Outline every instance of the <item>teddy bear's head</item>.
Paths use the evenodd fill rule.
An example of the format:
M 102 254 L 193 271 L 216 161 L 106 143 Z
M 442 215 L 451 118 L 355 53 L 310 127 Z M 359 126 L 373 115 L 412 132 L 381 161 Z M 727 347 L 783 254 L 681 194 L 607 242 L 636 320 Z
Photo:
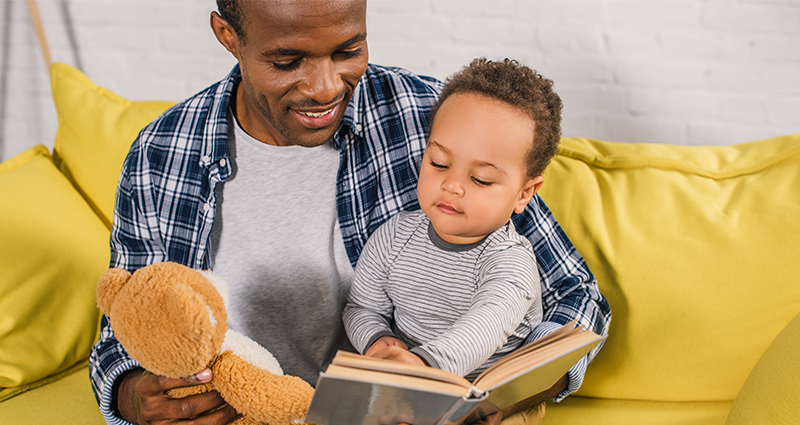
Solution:
M 212 361 L 223 343 L 228 326 L 223 297 L 220 292 L 204 274 L 176 263 L 166 262 L 151 265 L 135 271 L 132 275 L 123 269 L 109 269 L 97 284 L 96 294 L 99 308 L 111 321 L 116 337 L 126 351 L 146 369 L 157 374 L 176 378 L 189 376 L 202 370 Z

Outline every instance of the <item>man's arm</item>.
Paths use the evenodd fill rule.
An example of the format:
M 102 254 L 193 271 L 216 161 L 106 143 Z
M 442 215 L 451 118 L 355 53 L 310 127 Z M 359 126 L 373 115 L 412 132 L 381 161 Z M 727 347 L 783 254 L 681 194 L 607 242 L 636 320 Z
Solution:
M 125 162 L 117 192 L 114 223 L 111 234 L 111 267 L 121 267 L 131 272 L 146 265 L 169 260 L 163 238 L 157 227 L 152 229 L 150 223 L 157 223 L 152 188 L 143 182 L 148 174 L 146 157 L 137 141 Z M 158 404 L 152 403 L 153 398 L 144 395 L 169 389 L 173 383 L 167 382 L 166 386 L 142 385 L 147 394 L 131 392 L 131 388 L 139 387 L 129 385 L 148 375 L 143 374 L 137 361 L 131 358 L 115 337 L 110 321 L 104 316 L 102 320 L 100 338 L 92 349 L 89 360 L 89 366 L 93 388 L 102 414 L 108 424 L 127 424 L 121 415 L 126 412 L 128 418 L 140 420 L 144 411 L 147 417 L 171 416 L 162 412 Z M 189 407 L 183 407 L 179 404 L 168 407 L 178 412 L 185 411 L 193 413 L 192 403 L 196 401 L 190 401 Z M 214 404 L 206 401 L 199 400 L 200 405 Z M 136 414 L 130 414 L 131 409 L 136 409 Z M 139 398 L 132 401 L 134 395 Z
M 524 212 L 513 217 L 517 230 L 531 241 L 537 258 L 542 282 L 543 320 L 529 337 L 528 342 L 534 341 L 556 330 L 562 326 L 574 320 L 579 324 L 600 335 L 607 335 L 611 317 L 610 307 L 605 297 L 601 294 L 596 280 L 586 264 L 541 198 L 536 194 Z M 602 343 L 570 369 L 568 387 L 554 398 L 557 403 L 578 389 L 582 383 L 587 366 L 602 349 Z

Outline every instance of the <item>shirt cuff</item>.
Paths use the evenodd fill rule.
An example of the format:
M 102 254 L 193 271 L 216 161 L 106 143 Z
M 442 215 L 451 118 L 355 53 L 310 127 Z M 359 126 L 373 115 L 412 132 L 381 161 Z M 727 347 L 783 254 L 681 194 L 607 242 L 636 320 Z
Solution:
M 565 398 L 579 389 L 582 384 L 588 363 L 588 355 L 583 357 L 568 371 L 569 382 L 567 388 L 556 396 L 553 400 L 555 403 L 559 403 Z M 536 326 L 526 340 L 526 344 L 533 342 L 563 327 L 563 325 L 555 322 L 542 322 Z
M 109 371 L 106 376 L 107 380 L 100 395 L 99 405 L 102 416 L 108 425 L 134 425 L 115 415 L 114 410 L 111 405 L 113 397 L 113 384 L 121 375 L 130 370 L 141 367 L 137 361 L 131 359 L 120 364 L 114 369 Z
M 428 366 L 439 369 L 442 369 L 442 366 L 438 362 L 434 356 L 433 356 L 426 350 L 422 346 L 418 346 L 413 348 L 409 351 L 416 355 L 425 362 Z
M 367 341 L 361 353 L 363 356 L 372 345 L 379 339 L 384 336 L 389 336 L 395 338 L 397 337 L 391 332 L 383 330 L 385 331 L 380 331 L 371 336 Z

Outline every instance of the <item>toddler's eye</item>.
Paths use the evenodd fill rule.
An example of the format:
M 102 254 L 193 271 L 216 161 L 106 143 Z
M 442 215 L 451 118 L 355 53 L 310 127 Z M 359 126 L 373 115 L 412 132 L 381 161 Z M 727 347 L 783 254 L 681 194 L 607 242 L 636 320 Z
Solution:
M 491 186 L 492 184 L 492 182 L 490 182 L 478 179 L 479 178 L 472 177 L 472 180 L 477 184 L 480 186 Z
M 430 161 L 430 165 L 435 168 L 438 169 L 442 170 L 447 169 L 447 166 L 440 164 L 433 162 L 435 161 Z

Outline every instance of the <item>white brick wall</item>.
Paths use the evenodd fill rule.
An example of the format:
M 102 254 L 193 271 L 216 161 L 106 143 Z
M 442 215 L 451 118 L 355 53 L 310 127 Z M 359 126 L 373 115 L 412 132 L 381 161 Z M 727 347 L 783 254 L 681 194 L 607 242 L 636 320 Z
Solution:
M 648 142 L 693 145 L 726 145 L 800 132 L 800 0 L 369 0 L 368 23 L 371 62 L 404 67 L 418 73 L 444 78 L 477 56 L 516 58 L 553 79 L 565 104 L 563 134 L 627 142 Z M 223 77 L 235 62 L 216 41 L 209 28 L 209 12 L 215 8 L 214 0 L 38 0 L 54 60 L 79 67 L 97 83 L 133 100 L 181 100 Z M 50 94 L 49 83 L 24 0 L 0 0 L 0 160 L 7 159 L 38 143 L 51 147 L 58 123 Z

